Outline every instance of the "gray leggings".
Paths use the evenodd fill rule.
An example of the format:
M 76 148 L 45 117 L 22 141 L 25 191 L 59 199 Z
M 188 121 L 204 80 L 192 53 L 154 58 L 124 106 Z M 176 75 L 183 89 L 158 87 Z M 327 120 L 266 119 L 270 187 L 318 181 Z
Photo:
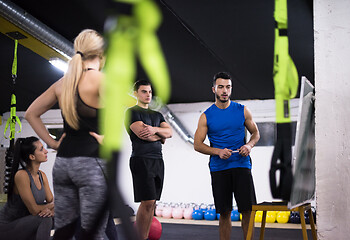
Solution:
M 18 219 L 14 221 L 9 223 L 0 223 L 0 239 L 15 240 L 19 240 L 23 239 L 28 240 L 50 240 L 50 232 L 52 228 L 53 220 L 51 217 L 42 217 L 29 215 Z
M 87 157 L 74 157 L 72 158 L 56 157 L 55 163 L 53 169 L 53 179 L 55 206 L 55 229 L 58 230 L 73 223 L 81 216 L 81 227 L 85 230 L 89 230 L 91 229 L 95 219 L 98 214 L 98 211 L 104 203 L 107 191 L 107 186 L 105 177 L 102 169 L 105 169 L 105 165 L 102 159 Z M 108 216 L 106 212 L 102 225 L 99 229 L 95 239 L 103 239 L 106 224 Z

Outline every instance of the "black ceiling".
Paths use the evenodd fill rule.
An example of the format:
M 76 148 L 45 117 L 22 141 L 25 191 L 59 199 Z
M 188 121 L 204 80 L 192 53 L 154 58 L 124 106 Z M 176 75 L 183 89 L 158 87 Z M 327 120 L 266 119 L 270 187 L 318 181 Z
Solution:
M 274 91 L 272 75 L 274 38 L 274 21 L 273 16 L 274 0 L 253 0 L 249 1 L 237 0 L 162 0 L 157 2 L 163 12 L 163 21 L 158 33 L 168 65 L 171 76 L 172 86 L 172 94 L 170 103 L 183 103 L 205 101 L 214 101 L 211 89 L 211 78 L 218 71 L 229 71 L 234 79 L 233 84 L 234 88 L 233 99 L 269 99 L 274 98 Z M 103 32 L 103 27 L 106 16 L 112 12 L 107 0 L 64 0 L 58 1 L 36 0 L 13 0 L 12 2 L 64 37 L 71 41 L 82 29 L 91 28 Z M 290 53 L 296 65 L 300 77 L 305 76 L 313 83 L 314 79 L 313 16 L 312 0 L 293 0 L 288 3 Z M 42 57 L 19 45 L 18 54 L 18 78 L 16 83 L 17 109 L 24 111 L 32 101 L 58 79 L 63 75 Z M 11 71 L 14 44 L 13 40 L 0 33 L 1 54 L 0 59 L 0 98 L 1 102 L 0 114 L 9 111 L 12 80 Z M 139 68 L 138 77 L 144 77 L 143 70 Z

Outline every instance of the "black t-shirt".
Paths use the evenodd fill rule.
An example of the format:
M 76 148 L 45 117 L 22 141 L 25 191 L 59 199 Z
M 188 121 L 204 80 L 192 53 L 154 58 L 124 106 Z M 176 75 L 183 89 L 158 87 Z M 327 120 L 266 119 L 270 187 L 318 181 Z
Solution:
M 126 128 L 130 136 L 132 143 L 132 157 L 158 158 L 162 158 L 162 145 L 160 141 L 156 141 L 152 142 L 143 140 L 137 137 L 137 135 L 130 129 L 130 125 L 135 122 L 140 121 L 148 125 L 155 127 L 160 127 L 160 123 L 165 122 L 163 115 L 159 112 L 148 109 L 142 108 L 137 105 L 128 109 L 127 110 L 126 114 L 129 114 L 130 118 L 130 122 L 126 124 Z

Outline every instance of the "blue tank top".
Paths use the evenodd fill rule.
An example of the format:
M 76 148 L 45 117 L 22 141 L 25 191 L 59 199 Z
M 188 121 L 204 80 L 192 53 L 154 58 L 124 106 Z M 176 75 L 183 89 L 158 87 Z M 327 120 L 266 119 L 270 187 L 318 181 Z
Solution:
M 204 113 L 206 114 L 208 131 L 207 133 L 211 147 L 223 149 L 226 148 L 236 150 L 245 144 L 245 126 L 244 105 L 231 101 L 229 106 L 225 109 L 220 109 L 215 104 L 211 105 Z M 229 159 L 222 159 L 217 155 L 210 156 L 209 168 L 211 172 L 224 170 L 232 168 L 246 168 L 251 169 L 251 163 L 250 156 L 244 157 L 237 153 L 233 153 Z

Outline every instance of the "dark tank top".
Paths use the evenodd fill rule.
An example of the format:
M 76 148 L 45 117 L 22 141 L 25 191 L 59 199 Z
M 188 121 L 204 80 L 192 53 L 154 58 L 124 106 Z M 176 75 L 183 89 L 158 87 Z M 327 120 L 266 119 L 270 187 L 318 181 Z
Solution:
M 34 180 L 32 176 L 28 170 L 26 169 L 27 172 L 29 176 L 30 180 L 30 184 L 33 195 L 37 204 L 40 205 L 45 204 L 46 202 L 46 195 L 45 190 L 43 184 L 43 180 L 42 175 L 40 171 L 38 171 L 39 178 L 41 186 L 41 187 L 39 190 L 35 184 Z
M 29 211 L 23 202 L 19 194 L 17 194 L 13 193 L 12 197 L 4 206 L 1 210 L 0 213 L 0 223 L 8 223 L 20 218 L 30 215 Z M 29 176 L 30 182 L 30 187 L 34 198 L 37 204 L 40 205 L 46 204 L 46 197 L 45 190 L 43 184 L 43 179 L 40 171 L 38 172 L 41 185 L 41 189 L 38 189 L 30 173 L 27 169 L 25 169 Z
M 83 102 L 79 94 L 79 92 L 77 89 L 76 98 L 76 107 L 79 119 L 79 130 L 72 129 L 63 117 L 64 123 L 64 131 L 66 135 L 63 139 L 58 150 L 57 156 L 62 157 L 77 157 L 81 156 L 94 157 L 99 157 L 99 144 L 95 138 L 88 133 L 91 132 L 99 133 L 98 124 L 98 109 L 92 107 Z

